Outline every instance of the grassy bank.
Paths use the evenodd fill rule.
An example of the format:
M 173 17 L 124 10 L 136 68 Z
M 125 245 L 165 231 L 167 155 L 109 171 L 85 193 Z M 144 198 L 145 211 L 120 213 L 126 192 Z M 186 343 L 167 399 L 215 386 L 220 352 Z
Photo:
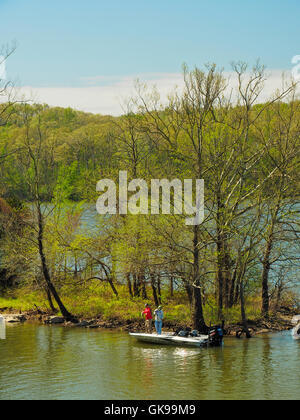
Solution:
M 108 285 L 97 282 L 93 282 L 76 288 L 66 287 L 60 291 L 61 297 L 68 310 L 79 318 L 86 319 L 100 318 L 104 321 L 117 320 L 123 322 L 128 320 L 133 321 L 137 321 L 141 319 L 140 313 L 143 309 L 146 301 L 150 303 L 154 309 L 155 306 L 149 290 L 149 299 L 147 300 L 140 298 L 128 298 L 128 292 L 126 288 L 122 286 L 118 287 L 119 296 L 115 297 Z M 0 297 L 0 309 L 7 308 L 14 311 L 26 312 L 38 308 L 43 311 L 49 310 L 49 305 L 45 295 L 39 291 L 33 292 L 23 288 Z M 179 292 L 175 292 L 173 298 L 164 293 L 162 296 L 162 303 L 164 308 L 165 320 L 176 324 L 189 325 L 191 317 L 190 306 L 185 294 Z M 217 306 L 213 297 L 209 297 L 206 301 L 204 307 L 204 312 L 206 323 L 217 324 Z M 247 314 L 248 318 L 255 321 L 260 317 L 260 298 L 249 298 L 247 302 Z M 240 322 L 240 308 L 237 306 L 223 311 L 226 324 L 234 324 Z

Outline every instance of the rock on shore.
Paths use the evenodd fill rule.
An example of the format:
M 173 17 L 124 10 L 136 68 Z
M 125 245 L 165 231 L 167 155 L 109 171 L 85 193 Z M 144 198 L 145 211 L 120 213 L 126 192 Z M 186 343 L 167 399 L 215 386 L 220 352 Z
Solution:
M 21 323 L 26 321 L 27 319 L 25 315 L 21 314 L 1 314 L 1 315 L 4 319 L 6 323 Z
M 295 315 L 292 319 L 291 321 L 293 325 L 295 325 L 299 323 L 300 321 L 300 315 Z
M 134 332 L 141 331 L 144 327 L 144 322 L 141 320 L 125 320 L 117 319 L 103 320 L 101 316 L 95 319 L 87 319 L 79 318 L 77 323 L 70 322 L 66 322 L 62 316 L 57 316 L 52 313 L 39 310 L 32 310 L 25 313 L 19 313 L 10 308 L 0 308 L 0 312 L 7 323 L 22 323 L 26 321 L 37 321 L 47 325 L 62 325 L 68 327 L 72 327 L 94 329 L 117 329 L 128 332 Z M 271 317 L 267 320 L 263 319 L 256 320 L 254 321 L 248 320 L 248 326 L 252 336 L 261 333 L 281 331 L 291 329 L 300 321 L 300 315 L 293 315 L 292 313 L 287 315 L 279 314 Z M 225 326 L 225 335 L 237 335 L 238 332 L 242 330 L 242 323 L 237 323 L 235 324 Z M 167 331 L 175 331 L 180 325 L 174 321 L 168 321 L 166 320 L 164 324 L 164 329 Z
M 50 316 L 48 317 L 44 320 L 45 325 L 46 324 L 55 325 L 59 324 L 63 324 L 65 323 L 65 319 L 63 317 L 55 316 Z

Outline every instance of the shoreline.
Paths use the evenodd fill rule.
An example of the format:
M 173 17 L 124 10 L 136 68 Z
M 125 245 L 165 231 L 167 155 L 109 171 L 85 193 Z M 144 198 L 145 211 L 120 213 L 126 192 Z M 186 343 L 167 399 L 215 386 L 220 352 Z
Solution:
M 77 323 L 68 322 L 62 317 L 54 314 L 50 312 L 46 312 L 38 309 L 22 312 L 9 308 L 0 308 L 0 315 L 3 316 L 8 324 L 17 323 L 24 323 L 30 321 L 38 322 L 42 325 L 60 325 L 64 327 L 75 328 L 100 329 L 107 330 L 117 330 L 127 332 L 139 332 L 144 330 L 144 321 L 135 319 L 114 319 L 104 320 L 100 317 L 91 319 L 83 318 L 79 318 Z M 269 319 L 248 320 L 248 326 L 251 336 L 266 333 L 279 332 L 289 330 L 293 328 L 292 317 L 297 314 L 292 311 L 287 311 L 284 313 L 278 313 L 275 315 L 270 315 Z M 240 337 L 243 332 L 243 327 L 241 322 L 224 326 L 224 336 L 235 336 Z M 182 324 L 172 321 L 165 320 L 163 329 L 166 331 L 174 331 L 180 328 L 185 328 Z

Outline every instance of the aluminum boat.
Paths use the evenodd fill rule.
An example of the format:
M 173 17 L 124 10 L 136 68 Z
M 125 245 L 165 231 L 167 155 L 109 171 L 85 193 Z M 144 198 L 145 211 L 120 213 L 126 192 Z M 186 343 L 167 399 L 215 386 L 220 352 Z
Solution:
M 138 340 L 138 341 L 156 344 L 172 345 L 183 346 L 200 347 L 208 344 L 208 335 L 205 335 L 197 337 L 187 337 L 173 336 L 175 335 L 165 333 L 160 335 L 156 334 L 136 333 L 130 333 L 130 336 Z
M 156 344 L 181 346 L 190 347 L 216 346 L 220 346 L 223 341 L 223 331 L 219 326 L 211 328 L 207 335 L 200 334 L 196 331 L 184 330 L 179 331 L 175 333 L 163 333 L 160 335 L 156 334 L 138 333 L 130 333 L 130 336 L 141 342 Z

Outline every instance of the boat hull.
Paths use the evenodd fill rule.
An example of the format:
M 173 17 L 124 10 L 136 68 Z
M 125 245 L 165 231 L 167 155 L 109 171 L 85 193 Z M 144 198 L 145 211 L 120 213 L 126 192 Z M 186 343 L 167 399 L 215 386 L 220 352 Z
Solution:
M 130 333 L 130 336 L 141 342 L 150 343 L 150 344 L 171 345 L 189 347 L 198 347 L 207 346 L 209 343 L 208 336 L 204 335 L 199 337 L 183 337 L 165 334 L 160 335 L 154 334 Z

